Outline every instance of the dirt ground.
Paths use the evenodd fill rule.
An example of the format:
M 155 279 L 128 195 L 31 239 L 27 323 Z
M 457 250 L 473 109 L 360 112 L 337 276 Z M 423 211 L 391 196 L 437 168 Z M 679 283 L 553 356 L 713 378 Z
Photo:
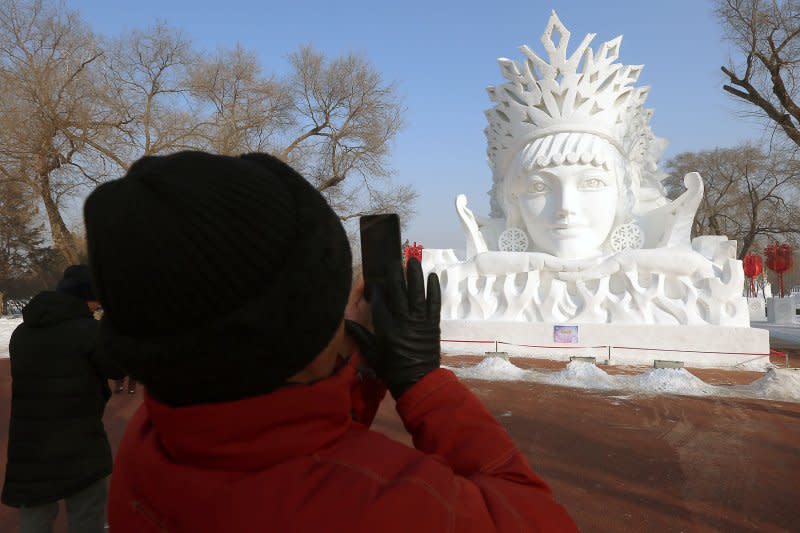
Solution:
M 633 395 L 620 393 L 589 391 L 530 383 L 468 381 L 469 385 L 510 433 L 538 473 L 549 482 L 555 494 L 584 532 L 678 532 L 799 531 L 800 513 L 800 403 L 791 403 L 723 398 Z M 135 395 L 114 394 L 106 410 L 105 423 L 115 451 L 129 418 L 141 401 L 141 391 Z M 403 442 L 411 444 L 389 398 L 382 405 L 373 428 Z M 6 448 L 10 398 L 10 384 L 7 359 L 0 361 L 0 450 Z M 750 372 L 699 371 L 696 375 L 713 383 L 748 383 L 762 374 Z M 0 505 L 0 533 L 16 531 L 16 510 Z M 515 364 L 557 369 L 564 364 L 514 359 Z M 471 358 L 447 358 L 446 365 L 473 364 Z M 62 512 L 55 532 L 66 532 Z M 0 461 L 0 475 L 5 471 L 5 455 Z M 633 372 L 637 369 L 614 369 L 620 372 Z

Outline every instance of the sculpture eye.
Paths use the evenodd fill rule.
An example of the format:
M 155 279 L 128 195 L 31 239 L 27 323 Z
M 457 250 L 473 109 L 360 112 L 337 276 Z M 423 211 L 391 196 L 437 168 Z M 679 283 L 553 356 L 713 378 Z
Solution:
M 597 177 L 593 177 L 585 180 L 581 183 L 581 188 L 585 190 L 597 190 L 605 188 L 607 184 L 603 179 Z
M 527 192 L 533 194 L 540 194 L 546 192 L 548 188 L 547 184 L 541 180 L 534 180 L 529 183 Z

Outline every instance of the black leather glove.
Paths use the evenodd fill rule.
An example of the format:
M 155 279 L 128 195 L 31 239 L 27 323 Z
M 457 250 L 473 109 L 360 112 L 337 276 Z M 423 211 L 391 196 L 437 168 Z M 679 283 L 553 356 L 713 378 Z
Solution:
M 441 298 L 438 276 L 433 273 L 429 274 L 426 298 L 421 265 L 416 259 L 410 258 L 407 268 L 407 286 L 403 279 L 402 267 L 398 264 L 386 285 L 372 287 L 371 307 L 375 334 L 373 335 L 357 323 L 347 321 L 346 328 L 360 345 L 364 355 L 377 374 L 386 384 L 393 397 L 397 399 L 409 388 L 429 373 L 440 366 L 440 320 Z

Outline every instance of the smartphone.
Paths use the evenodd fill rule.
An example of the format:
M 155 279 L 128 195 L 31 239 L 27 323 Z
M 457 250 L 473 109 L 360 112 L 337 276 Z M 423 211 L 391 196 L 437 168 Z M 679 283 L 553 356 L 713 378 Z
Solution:
M 365 283 L 365 298 L 370 301 L 370 286 L 374 284 L 383 285 L 388 281 L 391 270 L 402 264 L 402 250 L 399 218 L 397 214 L 380 214 L 360 217 L 360 227 L 362 266 Z

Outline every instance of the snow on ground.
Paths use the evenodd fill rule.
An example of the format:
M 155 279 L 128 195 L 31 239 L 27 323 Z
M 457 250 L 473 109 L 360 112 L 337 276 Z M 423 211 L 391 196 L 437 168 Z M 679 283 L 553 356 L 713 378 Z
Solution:
M 473 367 L 451 368 L 460 378 L 496 381 L 526 381 L 586 389 L 623 391 L 644 394 L 671 394 L 697 396 L 725 396 L 800 402 L 800 369 L 769 370 L 764 377 L 748 385 L 720 386 L 710 385 L 682 368 L 649 369 L 638 375 L 610 375 L 594 364 L 576 361 L 570 362 L 567 367 L 559 371 L 524 370 L 499 357 L 491 357 L 483 360 Z M 621 399 L 626 396 L 615 396 Z
M 759 397 L 767 397 L 771 399 L 791 401 L 800 401 L 800 369 L 790 369 L 777 372 L 773 370 L 769 371 L 766 375 L 749 386 Z
M 563 370 L 556 372 L 536 372 L 539 381 L 549 384 L 574 387 L 607 390 L 618 388 L 613 376 L 608 374 L 593 364 L 569 364 Z M 508 365 L 512 363 L 505 361 Z
M 697 396 L 708 395 L 715 395 L 717 387 L 708 384 L 683 368 L 674 369 L 670 368 L 655 369 L 654 368 L 637 375 L 628 376 L 634 390 L 658 393 L 670 393 Z
M 6 317 L 0 317 L 0 358 L 8 358 L 9 354 L 8 351 L 8 346 L 11 335 L 13 331 L 22 321 L 21 317 L 12 318 Z
M 466 379 L 488 379 L 494 381 L 522 381 L 528 375 L 528 371 L 522 369 L 499 357 L 487 357 L 478 364 L 473 367 L 460 368 L 456 375 Z

